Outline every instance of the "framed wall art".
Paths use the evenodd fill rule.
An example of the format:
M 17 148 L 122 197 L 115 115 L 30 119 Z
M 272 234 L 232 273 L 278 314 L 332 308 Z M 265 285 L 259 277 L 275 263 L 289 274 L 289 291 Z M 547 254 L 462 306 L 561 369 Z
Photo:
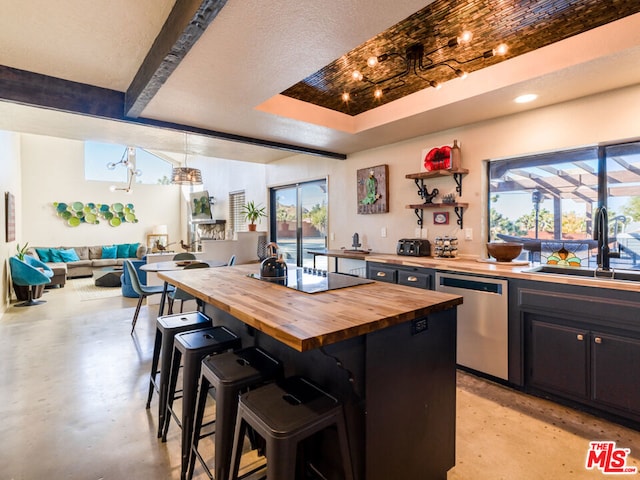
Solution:
M 357 170 L 357 214 L 369 214 L 388 213 L 389 209 L 389 194 L 388 171 L 388 164 Z
M 191 220 L 195 222 L 200 221 L 207 221 L 212 220 L 211 203 L 210 197 L 208 191 L 205 191 L 190 193 L 190 202 Z
M 433 221 L 434 225 L 448 225 L 449 223 L 449 213 L 447 212 L 434 212 L 433 215 Z
M 15 236 L 16 231 L 15 226 L 15 199 L 14 195 L 9 192 L 5 192 L 5 232 L 6 242 L 10 242 L 15 241 L 16 237 Z

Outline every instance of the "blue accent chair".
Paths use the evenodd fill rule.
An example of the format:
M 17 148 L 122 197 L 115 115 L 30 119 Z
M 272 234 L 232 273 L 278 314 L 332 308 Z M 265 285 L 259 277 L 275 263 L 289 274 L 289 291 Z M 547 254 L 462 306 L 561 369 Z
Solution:
M 124 297 L 133 298 L 138 298 L 139 294 L 135 291 L 132 285 L 131 278 L 128 271 L 125 267 L 121 276 L 122 294 Z M 146 285 L 147 281 L 146 271 L 139 270 L 141 266 L 146 264 L 146 260 L 133 260 L 131 261 L 138 275 L 139 280 L 142 285 Z
M 50 283 L 54 273 L 52 269 L 47 265 L 39 260 L 26 254 L 23 261 L 14 256 L 9 258 L 12 281 L 16 286 L 28 287 L 28 298 L 25 302 L 15 305 L 20 307 L 40 304 L 46 302 L 35 300 L 35 287 L 39 285 L 44 285 Z
M 123 263 L 124 270 L 128 272 L 132 287 L 139 297 L 132 323 L 131 335 L 133 335 L 135 327 L 142 304 L 145 298 L 152 295 L 161 294 L 164 292 L 164 285 L 153 286 L 149 286 L 141 284 L 138 274 L 131 260 L 125 259 Z M 171 292 L 175 289 L 170 285 L 167 292 Z

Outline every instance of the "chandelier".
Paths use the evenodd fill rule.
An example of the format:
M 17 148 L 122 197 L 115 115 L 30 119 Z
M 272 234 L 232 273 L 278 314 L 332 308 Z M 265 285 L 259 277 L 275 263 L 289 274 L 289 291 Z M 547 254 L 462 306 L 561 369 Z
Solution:
M 183 185 L 199 185 L 203 183 L 200 169 L 188 167 L 187 165 L 188 147 L 188 137 L 185 132 L 185 150 L 184 167 L 175 167 L 172 169 L 171 182 L 172 184 Z
M 114 170 L 117 165 L 123 165 L 127 170 L 127 174 L 128 182 L 126 187 L 118 187 L 115 185 L 110 185 L 110 191 L 114 192 L 117 191 L 123 191 L 126 193 L 132 193 L 132 184 L 135 177 L 142 175 L 142 171 L 135 168 L 135 159 L 136 153 L 134 147 L 126 147 L 119 162 L 109 162 L 106 167 L 110 170 Z
M 455 58 L 447 58 L 441 61 L 434 61 L 431 56 L 444 49 L 451 49 L 469 43 L 473 36 L 471 32 L 465 31 L 458 36 L 449 40 L 444 44 L 426 53 L 423 44 L 419 43 L 413 44 L 406 48 L 404 53 L 390 52 L 372 56 L 368 58 L 366 67 L 354 70 L 351 75 L 354 80 L 368 84 L 365 88 L 374 87 L 373 96 L 378 99 L 382 97 L 385 92 L 394 88 L 390 85 L 393 80 L 398 80 L 408 75 L 412 74 L 423 80 L 431 87 L 439 89 L 441 84 L 428 77 L 428 73 L 437 68 L 445 68 L 450 70 L 455 77 L 464 78 L 469 74 L 463 69 L 465 65 L 483 59 L 487 59 L 497 55 L 505 55 L 508 49 L 507 45 L 502 44 L 475 57 L 467 60 L 459 60 Z M 388 67 L 390 62 L 394 61 L 398 64 L 398 71 L 393 71 L 382 78 L 376 78 L 376 67 L 384 62 Z M 347 103 L 352 96 L 349 92 L 344 92 L 341 99 Z
M 187 185 L 198 185 L 203 183 L 202 180 L 201 172 L 199 169 L 188 167 L 174 167 L 172 171 L 171 182 L 172 184 Z

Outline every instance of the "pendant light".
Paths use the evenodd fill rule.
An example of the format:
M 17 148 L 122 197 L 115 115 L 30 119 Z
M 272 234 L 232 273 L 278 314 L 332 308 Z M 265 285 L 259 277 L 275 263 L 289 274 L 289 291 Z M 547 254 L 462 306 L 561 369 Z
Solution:
M 188 137 L 185 132 L 185 152 L 184 167 L 175 167 L 172 169 L 171 182 L 172 184 L 185 185 L 200 185 L 203 183 L 200 169 L 188 167 L 187 165 L 188 149 Z

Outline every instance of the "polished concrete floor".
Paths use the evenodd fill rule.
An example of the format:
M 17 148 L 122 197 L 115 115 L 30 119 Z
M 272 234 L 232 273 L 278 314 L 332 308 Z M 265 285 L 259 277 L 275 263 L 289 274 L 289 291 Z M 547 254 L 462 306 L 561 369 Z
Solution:
M 70 283 L 65 288 L 52 290 L 45 294 L 46 304 L 22 308 L 11 307 L 0 319 L 0 480 L 36 480 L 51 479 L 86 480 L 153 479 L 179 479 L 179 430 L 173 424 L 166 444 L 156 439 L 157 417 L 157 396 L 148 411 L 145 406 L 156 313 L 155 307 L 143 307 L 135 335 L 130 337 L 130 324 L 136 301 L 120 297 L 84 300 Z M 600 471 L 584 469 L 589 440 L 616 441 L 618 446 L 632 450 L 627 465 L 640 467 L 640 433 L 546 401 L 525 395 L 460 372 L 458 384 L 457 464 L 448 474 L 448 480 L 604 478 Z M 208 478 L 199 469 L 195 478 L 201 480 Z M 403 479 L 401 471 L 396 479 Z

